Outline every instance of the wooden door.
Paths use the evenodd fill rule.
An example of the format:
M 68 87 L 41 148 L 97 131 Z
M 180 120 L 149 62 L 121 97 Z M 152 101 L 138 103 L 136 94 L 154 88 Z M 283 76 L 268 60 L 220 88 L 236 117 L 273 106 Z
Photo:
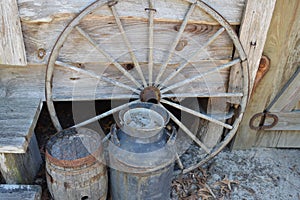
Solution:
M 270 58 L 271 62 L 270 69 L 258 85 L 256 89 L 252 94 L 243 119 L 236 137 L 233 147 L 237 149 L 246 149 L 254 146 L 265 147 L 278 147 L 283 148 L 287 147 L 300 148 L 300 133 L 299 129 L 300 125 L 299 108 L 299 82 L 300 44 L 299 46 L 300 37 L 299 33 L 300 27 L 300 2 L 297 0 L 277 0 L 266 42 L 264 49 L 264 54 Z M 273 128 L 264 130 L 253 130 L 249 128 L 249 123 L 253 115 L 262 112 L 267 109 L 278 117 L 278 122 Z

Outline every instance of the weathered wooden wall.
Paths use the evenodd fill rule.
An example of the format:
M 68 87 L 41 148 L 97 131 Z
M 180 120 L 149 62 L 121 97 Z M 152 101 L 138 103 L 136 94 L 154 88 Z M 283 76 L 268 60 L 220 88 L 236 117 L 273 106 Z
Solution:
M 300 28 L 300 2 L 297 0 L 277 0 L 275 9 L 267 39 L 264 49 L 264 54 L 270 58 L 271 62 L 271 66 L 265 77 L 261 81 L 251 97 L 243 120 L 241 124 L 234 143 L 234 148 L 245 149 L 255 146 L 270 147 L 300 147 L 300 136 L 299 131 L 257 131 L 249 129 L 249 122 L 252 116 L 257 113 L 263 112 L 269 104 L 270 104 L 277 94 L 296 71 L 300 64 L 300 36 L 299 32 Z M 286 101 L 290 101 L 287 98 Z
M 80 11 L 94 1 L 78 1 L 70 0 L 62 2 L 41 0 L 37 1 L 19 0 L 19 11 L 22 24 L 27 56 L 29 63 L 46 63 L 54 44 L 60 34 L 71 19 Z M 161 56 L 154 61 L 160 62 L 159 58 L 163 58 L 165 53 L 168 49 L 170 42 L 176 33 L 176 26 L 184 16 L 189 4 L 187 2 L 178 0 L 167 0 L 165 1 L 157 1 L 154 6 L 157 10 L 155 17 L 155 31 L 154 46 L 162 51 L 157 53 Z M 93 13 L 91 17 L 88 16 L 80 25 L 89 33 L 107 50 L 112 53 L 112 57 L 122 59 L 119 61 L 128 61 L 128 54 L 126 58 L 118 58 L 124 54 L 126 49 L 121 36 L 117 34 L 118 30 L 116 24 L 112 18 L 110 10 L 108 6 L 105 6 Z M 120 1 L 117 5 L 117 10 L 121 18 L 127 26 L 124 27 L 133 46 L 134 50 L 137 50 L 137 57 L 140 62 L 144 61 L 147 56 L 140 53 L 142 48 L 147 47 L 147 25 L 148 13 L 144 10 L 148 6 L 147 1 L 130 1 Z M 217 31 L 216 23 L 213 19 L 200 9 L 196 9 L 191 18 L 190 23 L 186 31 L 189 32 L 186 36 L 190 44 L 182 51 L 178 53 L 177 57 L 185 57 L 191 53 L 191 48 L 195 47 L 195 42 L 203 43 L 208 37 Z M 61 58 L 70 61 L 73 57 L 73 61 L 79 62 L 86 61 L 92 62 L 106 59 L 102 55 L 90 48 L 91 46 L 75 30 L 72 34 L 62 50 Z M 208 0 L 206 2 L 219 12 L 233 25 L 238 25 L 240 24 L 245 4 L 245 0 L 228 0 L 220 2 Z M 232 45 L 225 33 L 207 50 L 207 56 L 215 57 L 213 59 L 229 59 L 232 51 Z M 201 57 L 198 59 L 207 59 L 207 57 Z M 220 45 L 223 49 L 217 49 Z
M 7 76 L 3 82 L 7 89 L 1 94 L 10 97 L 20 97 L 24 95 L 37 95 L 44 100 L 44 85 L 45 67 L 52 49 L 60 34 L 66 26 L 81 10 L 94 1 L 84 1 L 72 0 L 62 1 L 30 0 L 18 0 L 28 61 L 31 69 L 23 70 L 17 70 L 13 68 L 8 68 L 1 71 Z M 114 94 L 131 95 L 128 91 L 119 88 L 107 83 L 88 76 L 61 68 L 56 68 L 53 83 L 53 98 L 57 101 L 77 100 L 110 99 L 114 98 Z M 159 66 L 155 66 L 164 62 L 170 50 L 170 46 L 177 34 L 190 2 L 195 1 L 169 0 L 155 1 L 154 7 L 157 11 L 154 18 L 154 77 L 159 71 Z M 118 70 L 108 63 L 107 59 L 92 46 L 78 31 L 74 29 L 61 49 L 59 60 L 66 63 L 70 63 L 117 80 L 134 87 L 130 81 L 126 80 Z M 124 64 L 132 62 L 126 46 L 120 34 L 116 23 L 108 6 L 103 7 L 89 15 L 78 25 L 84 30 L 106 51 L 119 62 Z M 127 0 L 118 2 L 116 9 L 121 18 L 125 30 L 138 61 L 140 62 L 145 76 L 148 77 L 148 71 L 146 63 L 148 62 L 148 14 L 145 10 L 148 6 L 148 1 L 140 0 L 141 1 Z M 192 14 L 181 41 L 185 41 L 185 46 L 181 49 L 176 49 L 175 55 L 172 59 L 162 80 L 183 61 L 187 59 L 221 28 L 219 24 L 201 9 L 197 8 Z M 191 77 L 195 74 L 207 71 L 232 59 L 234 49 L 233 44 L 228 35 L 224 32 L 198 56 L 196 56 L 181 74 L 169 83 L 177 82 Z M 229 70 L 222 70 L 209 76 L 173 91 L 174 93 L 184 91 L 211 94 L 217 92 L 226 92 L 229 79 Z M 246 2 L 245 0 L 226 0 L 222 1 L 204 0 L 209 5 L 222 15 L 236 29 L 240 25 Z M 208 113 L 226 113 L 228 109 L 227 99 L 209 99 Z M 219 140 L 223 132 L 223 127 L 216 127 L 212 124 L 208 124 L 206 141 L 212 146 Z M 131 74 L 138 79 L 136 71 L 131 69 Z M 22 87 L 25 82 L 26 88 Z
M 19 9 L 22 25 L 27 58 L 29 65 L 24 69 L 16 67 L 0 67 L 0 97 L 39 97 L 44 100 L 44 81 L 46 64 L 54 44 L 63 29 L 77 13 L 93 1 L 87 1 L 69 0 L 65 1 L 29 0 L 18 0 Z M 296 146 L 300 138 L 293 132 L 267 132 L 250 130 L 248 125 L 250 119 L 255 113 L 262 112 L 289 78 L 295 71 L 299 56 L 299 0 L 277 0 L 276 7 L 264 52 L 271 60 L 271 68 L 252 96 L 234 144 L 234 148 L 247 148 L 253 146 Z M 226 0 L 222 1 L 206 0 L 206 2 L 222 14 L 236 29 L 241 23 L 240 38 L 248 57 L 250 72 L 250 88 L 252 88 L 273 10 L 276 0 L 261 1 L 257 0 L 248 1 L 242 0 Z M 70 100 L 80 100 L 104 98 L 108 99 L 113 98 L 110 91 L 127 95 L 124 91 L 85 75 L 57 68 L 54 77 L 54 99 L 63 101 Z M 187 2 L 176 0 L 156 1 L 155 5 L 157 12 L 155 18 L 155 45 L 157 49 L 154 56 L 155 63 L 161 63 L 167 54 L 170 43 L 177 33 L 179 24 L 187 8 Z M 78 25 L 91 34 L 95 40 L 111 53 L 120 62 L 125 64 L 131 61 L 120 35 L 116 33 L 117 27 L 112 18 L 106 15 L 111 15 L 107 5 L 95 12 L 93 16 L 88 16 Z M 130 85 L 119 72 L 109 65 L 106 59 L 94 49 L 75 29 L 62 49 L 59 59 L 99 73 L 112 74 L 116 78 Z M 148 13 L 144 11 L 148 5 L 146 0 L 139 4 L 133 0 L 120 1 L 117 8 L 123 22 L 127 24 L 125 29 L 140 62 L 147 62 L 147 51 L 139 51 L 147 46 L 147 23 Z M 176 57 L 171 61 L 170 69 L 176 68 L 181 59 L 187 57 L 220 28 L 205 12 L 198 10 L 191 16 L 191 21 L 185 31 L 185 39 L 189 43 L 182 50 L 176 51 Z M 214 66 L 208 66 L 206 61 L 213 57 L 215 61 L 215 66 L 231 59 L 234 49 L 230 40 L 226 34 L 222 34 L 202 55 L 193 61 L 193 65 L 201 65 L 202 69 L 189 66 L 186 71 L 179 80 L 183 79 Z M 230 79 L 228 70 L 224 70 L 214 79 L 208 78 L 197 84 L 193 85 L 195 91 L 207 92 L 224 91 L 224 86 L 230 81 L 237 77 L 237 72 L 232 71 Z M 217 126 L 207 127 L 212 132 L 217 129 L 221 132 Z M 222 104 L 219 108 L 227 110 L 226 105 Z M 218 104 L 215 99 L 209 99 L 211 103 Z M 216 108 L 207 106 L 214 113 Z M 217 137 L 209 140 L 218 141 Z M 180 88 L 186 90 L 190 88 Z M 134 72 L 130 72 L 135 76 Z
M 29 0 L 19 0 L 18 4 L 29 66 L 25 69 L 14 67 L 7 67 L 0 69 L 3 76 L 0 77 L 0 97 L 39 97 L 44 100 L 44 86 L 45 68 L 51 51 L 59 35 L 74 16 L 93 1 L 51 1 L 41 0 L 37 1 Z M 113 98 L 111 92 L 124 94 L 127 92 L 107 83 L 76 72 L 61 69 L 55 70 L 53 91 L 55 100 L 78 100 L 104 98 Z M 187 2 L 179 0 L 173 1 L 168 0 L 164 1 L 157 1 L 154 6 L 157 10 L 155 16 L 154 39 L 154 63 L 162 63 L 167 55 L 171 44 L 177 33 L 180 23 L 189 5 Z M 106 58 L 90 45 L 91 44 L 75 30 L 70 35 L 62 49 L 59 57 L 60 61 L 71 63 L 99 74 L 106 74 L 129 85 L 133 83 L 123 78 L 121 73 L 109 64 Z M 104 6 L 86 18 L 78 25 L 87 32 L 107 51 L 119 62 L 124 63 L 132 62 L 122 38 L 107 6 Z M 129 1 L 119 1 L 117 9 L 125 26 L 126 32 L 140 63 L 147 63 L 148 32 L 147 23 L 148 13 L 144 11 L 148 5 L 147 1 Z M 184 48 L 175 52 L 176 56 L 171 61 L 168 70 L 174 70 L 183 59 L 187 58 L 220 29 L 219 25 L 201 9 L 196 9 L 184 33 L 184 40 L 188 42 Z M 227 34 L 223 33 L 201 54 L 192 60 L 192 65 L 188 66 L 175 81 L 179 81 L 189 77 L 196 73 L 204 72 L 231 59 L 233 50 L 233 45 Z M 234 26 L 240 25 L 246 0 L 228 0 L 220 2 L 208 0 L 206 2 L 219 12 Z M 180 90 L 207 92 L 225 91 L 229 74 L 229 70 L 223 70 L 218 73 L 190 86 L 180 88 Z M 141 64 L 146 77 L 148 72 L 146 64 Z M 130 71 L 133 76 L 137 76 L 134 69 Z M 216 60 L 213 64 L 208 64 L 210 59 Z M 159 72 L 158 67 L 154 69 L 154 74 Z M 132 9 L 123 9 L 128 7 Z

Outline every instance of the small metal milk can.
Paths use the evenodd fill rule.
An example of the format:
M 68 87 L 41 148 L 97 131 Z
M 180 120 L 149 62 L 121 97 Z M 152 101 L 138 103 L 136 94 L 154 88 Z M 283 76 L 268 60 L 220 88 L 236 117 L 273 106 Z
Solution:
M 148 103 L 136 103 L 126 109 L 119 112 L 119 122 L 113 126 L 111 132 L 112 136 L 109 146 L 110 170 L 110 184 L 112 199 L 117 200 L 134 200 L 138 199 L 145 200 L 162 200 L 170 198 L 171 183 L 173 176 L 173 172 L 175 156 L 175 144 L 176 132 L 174 128 L 170 131 L 165 128 L 169 120 L 169 115 L 163 108 L 156 104 Z

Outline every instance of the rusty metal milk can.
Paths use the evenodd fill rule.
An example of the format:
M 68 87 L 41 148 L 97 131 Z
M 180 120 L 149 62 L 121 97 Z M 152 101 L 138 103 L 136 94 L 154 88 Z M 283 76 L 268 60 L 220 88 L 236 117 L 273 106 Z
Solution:
M 137 199 L 146 200 L 164 200 L 170 198 L 171 181 L 173 176 L 173 171 L 175 156 L 175 147 L 174 143 L 176 135 L 174 130 L 168 131 L 165 127 L 169 120 L 169 114 L 159 106 L 151 103 L 136 103 L 119 113 L 119 120 L 118 124 L 119 128 L 113 126 L 111 131 L 112 135 L 109 147 L 111 195 L 113 200 L 133 200 Z

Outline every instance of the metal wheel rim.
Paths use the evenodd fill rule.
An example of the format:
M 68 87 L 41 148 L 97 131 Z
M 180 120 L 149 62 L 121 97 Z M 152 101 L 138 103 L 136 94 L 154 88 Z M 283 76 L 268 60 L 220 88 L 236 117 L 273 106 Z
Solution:
M 205 3 L 201 1 L 196 1 L 192 3 L 188 1 L 192 5 L 194 4 L 204 10 L 220 24 L 226 31 L 230 37 L 239 54 L 240 62 L 243 75 L 243 94 L 242 99 L 240 105 L 240 109 L 239 114 L 232 125 L 233 128 L 229 131 L 223 141 L 217 144 L 206 157 L 197 164 L 183 170 L 183 173 L 186 173 L 202 165 L 215 156 L 230 142 L 235 135 L 244 112 L 248 97 L 248 66 L 245 53 L 239 40 L 235 32 L 231 27 L 229 23 L 218 13 Z M 108 3 L 111 3 L 115 1 L 108 2 L 104 0 L 98 0 L 87 7 L 76 16 L 65 28 L 62 32 L 55 44 L 52 51 L 47 65 L 45 87 L 46 85 L 46 100 L 50 115 L 52 121 L 58 131 L 63 130 L 57 117 L 53 102 L 52 95 L 52 86 L 54 66 L 60 50 L 66 39 L 72 31 L 79 23 L 84 17 L 96 9 Z M 99 119 L 103 118 L 103 116 L 98 116 Z M 111 114 L 115 112 L 112 108 Z M 124 107 L 128 106 L 129 105 L 124 105 Z M 77 126 L 79 127 L 78 123 L 75 127 Z M 80 126 L 84 126 L 81 123 Z

